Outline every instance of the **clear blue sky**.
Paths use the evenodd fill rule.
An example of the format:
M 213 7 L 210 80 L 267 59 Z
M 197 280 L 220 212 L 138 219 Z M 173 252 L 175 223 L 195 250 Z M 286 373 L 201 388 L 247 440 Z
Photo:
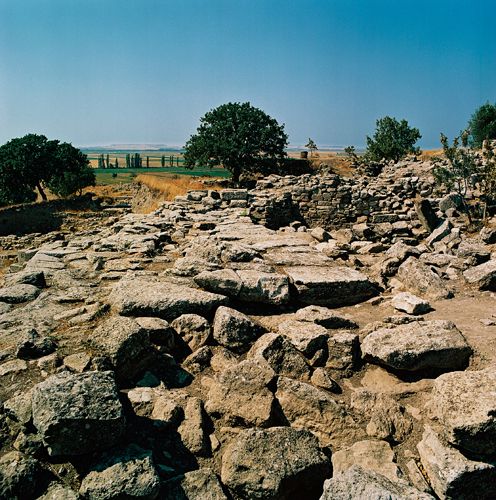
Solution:
M 79 146 L 118 144 L 151 144 L 184 145 L 207 111 L 227 102 L 249 102 L 284 124 L 291 146 L 304 145 L 310 136 L 318 145 L 365 147 L 365 136 L 373 134 L 376 120 L 387 115 L 406 120 L 422 133 L 421 148 L 438 148 L 440 131 L 451 139 L 464 127 L 475 109 L 486 102 L 496 103 L 496 2 L 492 0 L 451 1 L 397 0 L 0 0 L 0 143 L 34 132 Z

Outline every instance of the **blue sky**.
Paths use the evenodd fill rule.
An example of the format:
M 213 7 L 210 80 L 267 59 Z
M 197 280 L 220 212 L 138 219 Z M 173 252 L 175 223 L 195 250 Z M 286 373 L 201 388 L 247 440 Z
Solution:
M 492 0 L 453 1 L 393 0 L 0 0 L 0 143 L 34 132 L 79 146 L 118 144 L 162 144 L 182 146 L 196 130 L 200 118 L 209 110 L 228 102 L 249 102 L 285 125 L 291 146 L 304 145 L 310 136 L 318 146 L 365 146 L 366 136 L 374 133 L 376 120 L 387 115 L 406 120 L 424 136 L 418 143 L 424 149 L 440 147 L 439 136 L 441 131 L 451 139 L 465 127 L 475 109 L 486 102 L 496 103 L 496 2 Z

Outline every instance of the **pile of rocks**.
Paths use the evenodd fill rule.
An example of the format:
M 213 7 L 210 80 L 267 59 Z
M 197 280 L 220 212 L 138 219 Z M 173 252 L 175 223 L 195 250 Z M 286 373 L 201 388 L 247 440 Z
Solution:
M 430 234 L 414 216 L 414 205 L 393 207 L 398 201 L 386 193 L 413 193 L 428 189 L 421 179 L 370 187 L 362 197 L 363 185 L 333 178 L 304 176 L 295 183 L 292 178 L 265 179 L 265 185 L 281 183 L 293 190 L 301 188 L 299 210 L 331 207 L 358 212 L 377 206 L 397 219 L 358 222 L 335 231 L 293 220 L 277 231 L 251 220 L 263 193 L 243 190 L 194 190 L 146 215 L 124 214 L 78 232 L 61 233 L 34 248 L 19 250 L 19 260 L 4 277 L 0 295 L 0 391 L 4 402 L 0 420 L 0 497 L 22 499 L 213 498 L 309 499 L 422 498 L 488 499 L 496 495 L 495 466 L 496 400 L 494 367 L 467 371 L 474 351 L 461 330 L 449 319 L 428 319 L 432 306 L 470 285 L 475 291 L 496 289 L 496 260 L 492 252 L 496 231 L 487 228 L 474 238 L 466 238 L 455 220 L 445 220 Z M 382 319 L 366 324 L 352 314 L 357 304 L 375 311 Z M 287 201 L 287 216 L 292 215 L 294 197 L 267 195 L 276 214 Z M 305 187 L 311 183 L 321 198 L 312 200 Z M 385 316 L 379 312 L 387 306 L 396 314 Z

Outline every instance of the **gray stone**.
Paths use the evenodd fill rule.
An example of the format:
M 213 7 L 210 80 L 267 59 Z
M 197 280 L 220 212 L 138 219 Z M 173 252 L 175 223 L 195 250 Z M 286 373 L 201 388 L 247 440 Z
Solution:
M 342 315 L 327 308 L 322 306 L 311 305 L 296 311 L 295 318 L 300 321 L 306 321 L 315 323 L 327 329 L 351 329 L 358 328 L 358 324 L 348 315 Z
M 16 285 L 23 284 L 27 284 L 35 286 L 39 288 L 44 288 L 46 285 L 46 283 L 43 271 L 22 271 L 8 275 L 4 275 L 3 279 L 5 286 L 10 287 Z
M 180 276 L 195 276 L 203 272 L 209 271 L 213 271 L 221 269 L 220 265 L 206 260 L 195 257 L 184 257 L 176 260 L 172 269 L 173 274 Z
M 450 293 L 442 279 L 428 267 L 417 259 L 413 257 L 409 257 L 398 269 L 398 277 L 409 291 L 423 298 L 434 299 L 434 300 L 448 298 Z
M 286 267 L 284 270 L 294 284 L 296 288 L 299 301 L 305 304 L 316 305 L 325 305 L 336 307 L 359 302 L 366 300 L 377 293 L 365 275 L 355 270 L 345 267 L 332 267 L 326 268 L 314 266 L 299 266 L 297 267 Z
M 443 426 L 446 439 L 457 447 L 479 454 L 491 454 L 496 452 L 496 370 L 490 369 L 481 371 L 474 371 L 456 372 L 444 374 L 436 379 L 432 394 L 432 403 Z
M 184 419 L 178 428 L 178 432 L 181 437 L 182 444 L 193 454 L 203 456 L 209 451 L 208 447 L 209 441 L 205 431 L 205 423 L 203 413 L 203 404 L 200 398 L 193 397 L 188 399 L 186 407 L 184 410 Z
M 47 355 L 55 351 L 56 347 L 52 340 L 47 337 L 43 337 L 37 333 L 35 329 L 29 329 L 22 333 L 17 342 L 17 348 L 16 355 L 18 358 L 31 359 L 39 358 Z
M 451 193 L 443 197 L 439 202 L 439 210 L 445 212 L 449 209 L 457 209 L 462 205 L 463 201 L 460 195 L 456 193 Z
M 104 453 L 98 462 L 91 467 L 90 471 L 83 479 L 79 492 L 86 500 L 118 500 L 122 499 L 153 500 L 158 496 L 160 489 L 160 480 L 153 463 L 151 451 L 145 450 L 134 444 L 130 444 L 127 448 L 120 448 Z
M 161 500 L 228 500 L 223 491 L 220 481 L 212 469 L 208 468 L 201 469 L 187 472 L 183 475 L 174 478 L 164 482 L 160 496 Z
M 363 358 L 368 361 L 386 365 L 396 369 L 414 371 L 426 369 L 455 370 L 465 367 L 473 351 L 459 330 L 450 321 L 436 320 L 432 321 L 417 322 L 389 328 L 380 328 L 367 335 L 361 345 Z
M 496 467 L 493 460 L 488 462 L 475 460 L 471 460 L 463 455 L 459 450 L 443 442 L 438 434 L 431 427 L 427 427 L 423 434 L 423 438 L 417 446 L 420 456 L 423 469 L 427 472 L 430 484 L 438 497 L 442 500 L 468 500 L 493 498 L 496 493 Z
M 479 290 L 487 290 L 496 291 L 496 259 L 492 259 L 487 262 L 471 268 L 463 272 L 463 275 L 469 284 L 476 286 Z
M 277 374 L 304 381 L 309 381 L 311 376 L 311 369 L 305 359 L 289 341 L 282 335 L 274 333 L 267 333 L 258 339 L 247 354 L 247 358 L 263 357 Z
M 86 352 L 76 353 L 72 355 L 64 357 L 63 364 L 66 366 L 72 371 L 79 373 L 84 372 L 90 366 L 91 360 L 90 356 Z
M 171 326 L 177 333 L 188 345 L 191 350 L 195 351 L 207 343 L 211 335 L 211 327 L 207 320 L 203 317 L 196 314 L 183 314 L 174 320 L 171 324 Z
M 146 368 L 149 364 L 152 358 L 151 346 L 147 331 L 140 326 L 137 322 L 130 318 L 118 316 L 111 317 L 94 330 L 92 334 L 88 337 L 88 341 L 92 348 L 109 358 L 115 370 L 117 379 L 128 379 L 134 377 Z
M 383 475 L 363 468 L 356 464 L 348 469 L 339 472 L 329 479 L 324 482 L 324 491 L 319 500 L 419 500 L 436 500 L 432 496 L 407 485 L 391 481 Z
M 221 476 L 222 482 L 243 499 L 249 500 L 258 499 L 285 500 L 292 493 L 296 494 L 298 498 L 308 498 L 308 491 L 320 486 L 329 473 L 329 460 L 319 447 L 317 439 L 307 430 L 297 430 L 287 427 L 274 427 L 269 429 L 248 429 L 243 431 L 233 441 L 223 455 Z
M 322 228 L 318 227 L 311 230 L 310 233 L 314 238 L 321 242 L 326 242 L 332 238 L 330 234 Z
M 249 350 L 252 342 L 268 331 L 265 328 L 244 314 L 236 310 L 222 306 L 217 309 L 214 319 L 213 326 L 213 337 L 219 344 L 237 353 L 245 352 Z
M 41 437 L 36 434 L 25 434 L 21 431 L 17 436 L 15 441 L 13 445 L 15 449 L 27 455 L 35 455 L 39 453 L 43 448 L 43 442 Z
M 246 270 L 242 271 L 236 271 L 242 282 L 242 287 L 239 296 L 239 300 L 265 303 L 277 305 L 282 305 L 287 303 L 290 299 L 289 284 L 289 280 L 287 276 L 280 274 L 259 272 L 254 270 Z
M 3 456 L 0 460 L 0 500 L 30 500 L 35 498 L 35 491 L 39 477 L 38 477 L 40 469 L 38 461 L 30 457 L 26 457 L 21 453 L 17 451 L 13 451 Z
M 393 482 L 401 482 L 405 483 L 402 472 L 395 462 L 395 456 L 393 451 L 388 443 L 384 441 L 368 440 L 364 441 L 359 441 L 349 448 L 336 451 L 332 456 L 333 473 L 335 474 L 340 471 L 348 469 L 355 463 L 364 469 L 383 475 Z
M 217 374 L 210 388 L 205 408 L 209 414 L 222 416 L 228 425 L 237 425 L 263 427 L 268 427 L 273 423 L 274 397 L 268 386 L 274 379 L 276 375 L 274 371 L 264 359 L 254 358 L 242 362 Z
M 431 246 L 435 243 L 440 241 L 448 235 L 449 235 L 453 227 L 453 226 L 449 220 L 446 220 L 435 229 L 429 236 L 426 240 L 427 245 Z
M 41 292 L 39 288 L 33 285 L 27 284 L 19 284 L 4 288 L 0 289 L 0 301 L 5 302 L 11 304 L 16 304 L 34 300 Z
M 125 420 L 119 399 L 116 385 L 111 372 L 88 372 L 81 374 L 66 374 L 54 375 L 34 387 L 32 399 L 33 419 L 34 424 L 52 456 L 61 455 L 75 455 L 106 448 L 118 443 L 124 432 Z
M 404 292 L 395 295 L 391 301 L 391 305 L 396 309 L 413 315 L 419 315 L 425 313 L 430 310 L 431 307 L 429 302 L 416 296 L 410 292 Z
M 288 320 L 279 324 L 278 331 L 281 334 L 285 335 L 297 350 L 304 354 L 307 358 L 311 359 L 319 349 L 326 349 L 329 334 L 326 328 L 317 324 L 303 321 Z
M 171 321 L 183 314 L 193 313 L 204 316 L 213 313 L 219 306 L 228 304 L 229 299 L 222 295 L 206 292 L 183 286 L 164 282 L 150 283 L 135 281 L 121 281 L 114 286 L 108 300 L 117 313 L 122 315 L 143 316 L 154 316 Z
M 166 396 L 160 396 L 154 404 L 150 419 L 153 419 L 156 426 L 161 429 L 164 429 L 177 421 L 183 413 L 183 411 L 176 401 Z
M 63 483 L 59 483 L 54 481 L 49 486 L 44 494 L 36 500 L 78 500 L 81 498 L 79 494 L 71 488 Z
M 18 395 L 6 401 L 3 406 L 5 414 L 12 420 L 19 423 L 24 430 L 31 422 L 32 418 L 32 391 Z
M 341 393 L 341 389 L 337 383 L 332 379 L 330 377 L 327 372 L 324 368 L 319 367 L 315 369 L 312 375 L 311 379 L 311 383 L 316 387 L 330 392 L 337 393 Z
M 329 369 L 343 371 L 342 376 L 349 376 L 355 368 L 360 357 L 360 344 L 358 335 L 344 331 L 340 331 L 329 337 L 327 349 L 328 351 L 328 356 L 325 367 Z
M 335 445 L 361 437 L 363 434 L 355 423 L 342 406 L 337 403 L 328 393 L 305 383 L 290 379 L 286 377 L 279 377 L 277 383 L 277 390 L 275 394 L 285 419 L 290 423 L 291 427 L 298 429 L 308 429 L 318 438 L 321 446 Z
M 174 331 L 166 320 L 154 317 L 137 317 L 136 322 L 147 331 L 151 342 L 165 347 L 170 350 L 174 348 Z
M 8 375 L 14 373 L 27 370 L 28 366 L 25 360 L 15 359 L 14 360 L 8 361 L 0 365 L 0 376 Z
M 223 270 L 211 271 L 204 271 L 194 277 L 194 281 L 201 287 L 208 291 L 225 295 L 232 297 L 237 297 L 241 291 L 242 285 L 241 279 L 235 271 L 231 269 L 221 269 Z

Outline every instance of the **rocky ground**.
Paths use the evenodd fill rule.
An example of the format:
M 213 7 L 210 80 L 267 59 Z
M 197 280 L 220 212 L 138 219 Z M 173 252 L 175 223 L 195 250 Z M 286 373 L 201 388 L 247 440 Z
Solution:
M 0 393 L 3 403 L 0 419 L 0 498 L 11 499 L 320 499 L 496 499 L 496 393 L 495 348 L 496 232 L 492 225 L 467 236 L 467 223 L 444 198 L 434 231 L 425 219 L 425 208 L 418 204 L 419 217 L 396 224 L 363 222 L 334 231 L 306 227 L 298 220 L 276 231 L 254 223 L 250 215 L 250 192 L 228 189 L 221 191 L 194 191 L 143 216 L 116 209 L 105 217 L 73 214 L 64 230 L 55 233 L 0 238 L 5 253 L 18 258 L 4 272 L 0 294 Z

